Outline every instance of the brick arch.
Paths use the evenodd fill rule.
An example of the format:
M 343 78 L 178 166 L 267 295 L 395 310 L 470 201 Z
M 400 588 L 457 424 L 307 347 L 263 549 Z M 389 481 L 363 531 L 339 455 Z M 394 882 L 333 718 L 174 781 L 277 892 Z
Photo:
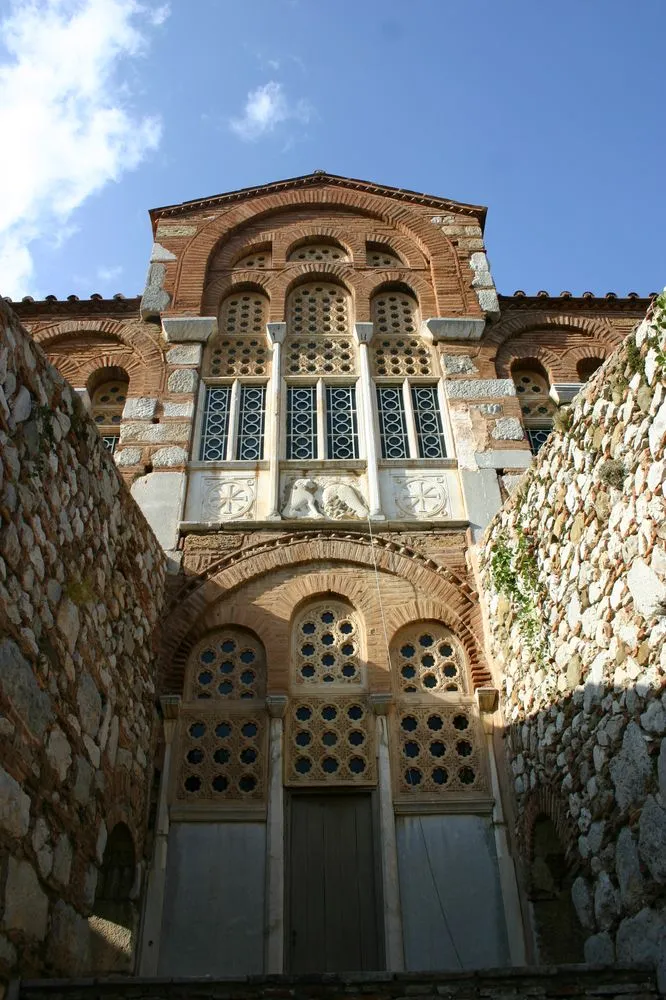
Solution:
M 105 814 L 104 818 L 109 833 L 118 823 L 122 823 L 127 827 L 134 842 L 136 862 L 142 858 L 146 831 L 143 819 L 145 815 L 147 800 L 149 793 L 150 771 L 145 772 L 142 778 L 142 783 L 137 783 L 127 768 L 116 766 L 106 777 Z
M 577 831 L 571 816 L 565 807 L 560 793 L 552 784 L 542 784 L 529 791 L 524 798 L 518 828 L 519 842 L 525 863 L 529 865 L 533 861 L 534 847 L 533 839 L 535 825 L 540 816 L 544 816 L 551 820 L 565 852 L 566 859 L 572 867 L 577 866 L 578 859 L 577 840 Z
M 413 242 L 395 230 L 389 233 L 373 231 L 364 234 L 364 244 L 371 243 L 384 245 L 396 252 L 402 257 L 406 267 L 424 269 L 430 265 L 428 259 L 421 250 Z
M 546 371 L 550 384 L 558 380 L 559 369 L 561 364 L 560 356 L 545 346 L 533 343 L 521 343 L 512 340 L 504 344 L 498 353 L 496 363 L 497 378 L 512 378 L 512 368 L 516 362 L 532 360 L 538 361 Z
M 219 275 L 211 283 L 209 287 L 210 293 L 206 300 L 203 315 L 218 316 L 222 301 L 230 295 L 246 290 L 249 286 L 270 298 L 268 287 L 271 275 L 269 271 L 253 270 L 237 270 Z
M 108 369 L 112 378 L 112 371 L 121 369 L 129 379 L 128 395 L 138 395 L 142 393 L 134 391 L 134 385 L 141 385 L 143 370 L 141 364 L 131 352 L 114 352 L 110 351 L 92 358 L 78 356 L 75 348 L 63 354 L 47 351 L 48 359 L 75 388 L 87 388 L 90 380 L 94 375 Z
M 79 350 L 79 368 L 86 378 L 97 368 L 111 366 L 124 367 L 130 377 L 130 395 L 156 396 L 163 392 L 166 385 L 166 366 L 164 354 L 158 339 L 141 323 L 126 324 L 111 320 L 90 320 L 58 321 L 34 331 L 31 335 L 67 379 L 71 379 L 61 367 L 59 346 L 65 346 L 65 341 L 75 342 Z M 126 362 L 121 364 L 118 358 L 122 352 Z M 103 350 L 106 343 L 108 350 Z
M 364 293 L 369 305 L 371 299 L 382 290 L 381 286 L 392 284 L 402 284 L 411 289 L 418 303 L 422 317 L 431 317 L 436 316 L 437 305 L 432 284 L 424 275 L 408 271 L 395 269 L 387 270 L 374 269 L 364 274 Z
M 290 266 L 274 274 L 269 286 L 272 294 L 272 300 L 270 318 L 274 321 L 281 321 L 286 318 L 286 307 L 288 296 L 294 288 L 309 281 L 326 281 L 341 285 L 351 298 L 351 320 L 358 319 L 357 311 L 363 302 L 360 275 L 348 264 L 325 264 L 321 262 L 312 261 Z
M 592 358 L 598 359 L 603 363 L 613 352 L 618 345 L 608 346 L 595 341 L 595 343 L 587 345 L 576 347 L 564 352 L 561 358 L 562 369 L 566 371 L 567 380 L 574 382 L 580 381 L 578 374 L 577 367 L 578 362 L 585 359 Z
M 284 250 L 285 258 L 301 246 L 319 239 L 323 242 L 333 241 L 351 258 L 346 263 L 358 266 L 359 262 L 359 253 L 358 240 L 350 240 L 350 234 L 339 227 L 313 224 L 304 226 L 296 227 L 289 232 L 289 240 L 285 243 Z M 292 261 L 286 265 L 291 266 Z
M 412 601 L 403 603 L 396 607 L 390 609 L 385 616 L 386 629 L 389 645 L 392 645 L 401 629 L 417 623 L 430 621 L 440 623 L 447 627 L 468 654 L 465 642 L 458 633 L 457 626 L 450 614 L 447 606 L 428 598 L 418 597 Z M 466 656 L 466 682 L 473 690 L 478 684 L 473 680 L 469 655 Z
M 437 301 L 450 299 L 453 283 L 463 313 L 482 314 L 471 285 L 471 270 L 463 276 L 462 267 L 452 243 L 439 228 L 431 223 L 428 216 L 419 210 L 406 208 L 404 204 L 395 202 L 385 196 L 335 187 L 313 188 L 278 192 L 257 197 L 238 203 L 202 226 L 197 233 L 186 241 L 182 254 L 173 271 L 173 312 L 200 310 L 205 306 L 204 289 L 207 269 L 213 253 L 223 239 L 242 226 L 293 208 L 326 209 L 333 207 L 347 209 L 396 228 L 405 237 L 412 240 L 431 263 Z
M 586 337 L 593 337 L 601 341 L 613 337 L 614 331 L 609 319 L 586 316 L 555 314 L 547 312 L 530 312 L 526 313 L 509 314 L 490 327 L 483 339 L 484 344 L 500 346 L 509 339 L 529 334 L 535 335 L 546 332 L 562 332 L 576 333 Z
M 317 533 L 295 533 L 268 540 L 220 558 L 182 589 L 174 598 L 164 616 L 164 638 L 161 658 L 162 672 L 169 688 L 177 686 L 180 658 L 180 646 L 196 623 L 205 620 L 211 606 L 235 592 L 244 585 L 272 571 L 316 563 L 359 565 L 373 570 L 375 558 L 378 570 L 408 580 L 415 588 L 432 595 L 437 603 L 447 609 L 446 623 L 460 640 L 468 655 L 473 686 L 490 684 L 490 674 L 483 657 L 481 614 L 477 595 L 466 580 L 449 568 L 439 565 L 411 548 L 387 539 L 375 537 L 374 544 L 364 535 L 347 532 Z M 366 618 L 368 634 L 373 627 L 371 620 L 382 614 L 378 608 L 372 616 L 367 615 L 365 601 L 373 599 L 365 594 L 362 604 L 356 603 L 349 592 L 345 591 Z M 334 568 L 323 577 L 330 582 Z

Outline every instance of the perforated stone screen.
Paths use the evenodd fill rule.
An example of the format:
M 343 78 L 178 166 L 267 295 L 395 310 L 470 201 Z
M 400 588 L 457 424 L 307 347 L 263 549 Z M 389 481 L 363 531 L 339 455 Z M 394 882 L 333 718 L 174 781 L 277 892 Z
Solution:
M 433 363 L 430 348 L 415 338 L 407 340 L 400 337 L 388 337 L 376 340 L 373 346 L 372 352 L 374 373 L 378 376 L 408 376 L 433 375 Z
M 376 783 L 376 767 L 373 732 L 374 716 L 363 698 L 344 697 L 327 700 L 321 698 L 295 699 L 289 703 L 286 724 L 285 784 L 290 785 L 372 785 Z
M 270 268 L 272 263 L 272 255 L 270 250 L 261 250 L 246 255 L 241 258 L 234 264 L 234 268 L 243 269 L 263 269 Z
M 266 749 L 267 729 L 265 712 L 261 711 L 250 714 L 237 705 L 235 710 L 230 706 L 226 709 L 199 711 L 195 709 L 183 709 L 181 713 L 175 786 L 175 798 L 182 802 L 255 802 L 264 799 L 266 788 Z
M 264 334 L 267 313 L 268 301 L 265 296 L 255 292 L 246 292 L 228 296 L 222 304 L 219 320 L 219 331 L 221 335 Z
M 410 295 L 397 291 L 389 291 L 374 296 L 371 305 L 371 311 L 375 335 L 398 335 L 403 337 L 413 335 L 418 331 L 418 306 L 416 302 Z
M 121 422 L 122 412 L 126 401 L 129 382 L 125 379 L 116 379 L 104 382 L 92 394 L 91 402 L 92 416 L 101 433 L 107 432 L 114 428 L 118 429 Z
M 205 374 L 210 377 L 229 377 L 262 376 L 267 373 L 269 366 L 269 356 L 268 349 L 265 343 L 258 339 L 244 340 L 225 338 L 216 338 L 208 351 L 208 363 Z
M 393 723 L 394 749 L 394 774 L 397 794 L 420 795 L 437 795 L 448 792 L 487 792 L 488 787 L 483 756 L 483 737 L 471 706 L 439 704 L 435 703 L 430 707 L 399 708 Z
M 375 244 L 368 244 L 366 258 L 368 266 L 373 267 L 389 267 L 394 268 L 403 266 L 402 262 L 396 253 L 390 248 Z
M 291 251 L 287 258 L 287 262 L 314 261 L 331 262 L 344 261 L 348 261 L 348 256 L 343 249 L 333 244 L 322 242 L 303 245 Z
M 239 629 L 229 628 L 216 631 L 197 644 L 189 657 L 186 696 L 188 700 L 207 700 L 211 699 L 244 700 L 265 697 L 265 656 L 262 644 L 249 633 Z
M 391 648 L 391 661 L 397 688 L 404 694 L 438 694 L 444 692 L 467 692 L 465 656 L 457 640 L 447 628 L 435 622 L 417 623 L 402 630 Z
M 319 375 L 347 375 L 356 373 L 356 361 L 354 344 L 350 339 L 336 337 L 324 339 L 292 338 L 287 341 L 285 356 L 285 374 L 292 375 L 314 374 Z
M 521 412 L 525 418 L 534 418 L 540 420 L 551 420 L 556 408 L 549 394 L 549 385 L 547 381 L 540 373 L 527 369 L 514 369 L 512 375 L 521 408 Z
M 348 606 L 340 602 L 331 601 L 313 605 L 302 611 L 295 620 L 293 627 L 292 668 L 292 683 L 296 689 L 303 686 L 320 687 L 338 684 L 361 685 L 364 679 L 361 653 L 359 624 L 355 615 Z
M 289 294 L 287 308 L 288 337 L 344 335 L 350 335 L 349 312 L 349 297 L 343 288 L 333 284 L 318 282 L 298 286 Z

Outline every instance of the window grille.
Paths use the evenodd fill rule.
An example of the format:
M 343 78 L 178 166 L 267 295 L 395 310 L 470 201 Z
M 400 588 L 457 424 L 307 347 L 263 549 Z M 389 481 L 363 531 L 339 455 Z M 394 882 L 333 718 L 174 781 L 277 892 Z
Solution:
M 264 437 L 265 403 L 265 386 L 246 385 L 241 385 L 239 410 L 238 433 L 236 451 L 236 459 L 250 461 L 256 461 L 263 459 Z
M 391 338 L 379 340 L 373 348 L 374 371 L 377 376 L 408 376 L 433 375 L 432 360 L 430 348 L 417 339 Z
M 389 291 L 374 296 L 372 302 L 372 317 L 376 333 L 380 335 L 411 336 L 417 332 L 418 324 L 417 320 L 418 308 L 416 301 L 411 296 L 399 291 Z
M 224 461 L 226 457 L 227 443 L 229 431 L 230 406 L 231 400 L 231 385 L 207 388 L 204 416 L 204 420 L 200 456 L 201 461 Z
M 411 387 L 411 395 L 418 442 L 419 457 L 426 458 L 444 458 L 446 453 L 441 416 L 438 403 L 436 386 L 422 386 L 416 385 Z
M 397 459 L 409 457 L 409 447 L 402 389 L 402 386 L 377 386 L 377 399 L 382 458 Z
M 404 265 L 396 253 L 391 248 L 378 244 L 367 244 L 366 249 L 367 266 L 372 267 L 383 267 L 400 268 Z
M 349 313 L 348 296 L 344 289 L 336 285 L 318 282 L 298 286 L 290 293 L 287 310 L 289 337 L 315 334 L 327 336 L 336 335 L 349 335 Z
M 270 268 L 272 263 L 272 255 L 270 250 L 261 250 L 249 254 L 236 261 L 233 268 L 254 269 L 263 269 Z
M 358 455 L 358 437 L 355 392 L 355 386 L 335 386 L 327 385 L 326 389 L 327 439 L 328 459 L 356 459 Z
M 316 395 L 316 386 L 289 386 L 287 390 L 287 459 L 316 460 L 318 447 L 317 436 Z
M 246 292 L 246 293 L 232 295 L 225 299 L 221 308 L 219 328 L 221 334 L 263 334 L 268 301 L 265 296 L 259 293 Z
M 392 662 L 397 672 L 397 684 L 403 694 L 438 694 L 442 692 L 466 692 L 465 659 L 459 644 L 449 630 L 439 623 L 419 623 L 404 629 L 401 633 L 401 641 L 396 644 L 392 656 Z
M 547 440 L 552 432 L 552 428 L 527 428 L 527 435 L 532 453 L 536 455 Z
M 348 261 L 348 255 L 341 248 L 334 244 L 322 242 L 320 243 L 314 243 L 300 246 L 290 252 L 287 258 L 287 262 L 318 261 L 325 262 L 344 261 Z
M 292 681 L 295 686 L 320 687 L 338 683 L 346 685 L 359 685 L 363 681 L 360 654 L 360 629 L 355 615 L 349 607 L 335 600 L 310 606 L 298 616 L 294 624 L 292 666 Z

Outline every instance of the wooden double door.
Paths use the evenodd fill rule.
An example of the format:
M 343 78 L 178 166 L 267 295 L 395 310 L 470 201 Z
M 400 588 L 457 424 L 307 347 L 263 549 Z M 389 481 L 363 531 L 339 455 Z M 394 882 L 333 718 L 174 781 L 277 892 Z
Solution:
M 327 792 L 290 795 L 288 827 L 286 952 L 288 971 L 296 973 L 319 972 L 371 971 L 384 969 L 384 954 L 380 867 L 374 803 L 371 793 L 345 793 Z

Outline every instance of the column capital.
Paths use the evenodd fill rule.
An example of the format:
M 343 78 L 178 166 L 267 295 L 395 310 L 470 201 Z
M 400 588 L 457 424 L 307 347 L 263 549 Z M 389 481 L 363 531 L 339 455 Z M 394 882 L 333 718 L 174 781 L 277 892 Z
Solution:
M 393 694 L 388 692 L 384 693 L 376 693 L 370 694 L 369 699 L 370 704 L 373 711 L 376 715 L 387 715 L 389 710 L 393 704 L 394 700 Z
M 288 697 L 284 694 L 273 694 L 265 696 L 266 706 L 268 713 L 271 718 L 283 718 L 286 712 Z
M 358 344 L 364 344 L 368 345 L 372 340 L 374 332 L 374 324 L 371 322 L 359 322 L 354 324 L 354 335 L 355 339 Z
M 266 324 L 266 334 L 267 340 L 270 346 L 273 347 L 277 344 L 282 344 L 286 338 L 287 328 L 287 324 L 284 322 L 271 322 Z

